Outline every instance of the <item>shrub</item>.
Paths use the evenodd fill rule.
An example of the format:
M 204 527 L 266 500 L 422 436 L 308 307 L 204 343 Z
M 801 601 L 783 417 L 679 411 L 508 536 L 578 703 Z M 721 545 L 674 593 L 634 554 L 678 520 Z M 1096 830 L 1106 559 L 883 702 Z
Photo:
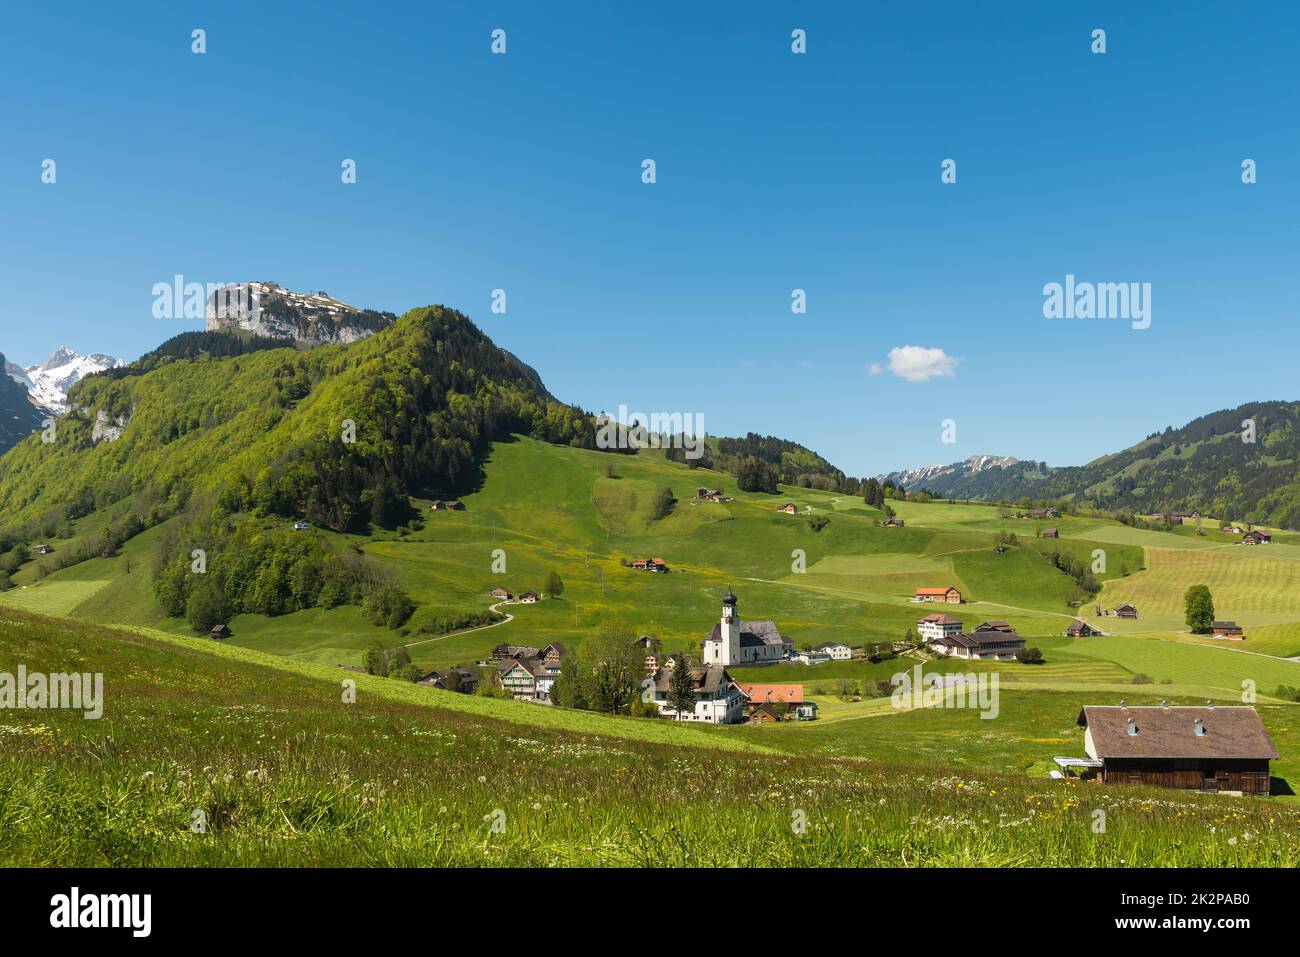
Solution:
M 1028 647 L 1017 651 L 1015 656 L 1017 661 L 1023 664 L 1042 664 L 1045 660 L 1043 655 L 1040 649 L 1036 647 Z

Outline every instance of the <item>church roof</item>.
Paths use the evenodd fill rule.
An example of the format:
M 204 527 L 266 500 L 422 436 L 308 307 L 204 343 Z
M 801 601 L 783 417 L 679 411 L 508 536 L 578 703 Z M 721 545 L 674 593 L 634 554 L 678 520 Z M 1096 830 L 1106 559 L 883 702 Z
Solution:
M 749 622 L 740 621 L 740 646 L 784 645 L 788 642 L 781 634 L 773 621 L 769 620 Z M 721 623 L 714 625 L 709 635 L 703 640 L 707 642 L 721 642 Z

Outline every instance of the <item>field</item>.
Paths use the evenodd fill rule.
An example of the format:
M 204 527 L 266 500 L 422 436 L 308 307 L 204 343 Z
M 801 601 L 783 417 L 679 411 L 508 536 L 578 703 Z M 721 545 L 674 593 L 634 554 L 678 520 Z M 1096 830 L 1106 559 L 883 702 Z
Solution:
M 69 711 L 6 712 L 0 725 L 0 757 L 9 771 L 0 782 L 0 862 L 7 866 L 362 866 L 1024 866 L 1297 866 L 1300 862 L 1300 817 L 1294 806 L 1151 791 L 1068 785 L 986 767 L 1012 763 L 1014 745 L 989 730 L 974 736 L 955 713 L 916 713 L 799 727 L 799 738 L 674 726 L 654 719 L 607 718 L 509 702 L 485 702 L 359 675 L 355 704 L 345 702 L 329 669 L 190 638 L 133 633 L 10 611 L 0 617 L 0 656 L 36 671 L 100 671 L 106 675 L 105 712 L 97 721 Z M 1026 697 L 1017 720 L 1052 748 L 1069 743 L 1071 702 Z M 863 750 L 878 732 L 908 761 L 833 757 L 836 749 Z M 1097 810 L 1105 812 L 1105 832 L 1094 830 Z
M 24 800 L 51 800 L 51 818 L 25 821 L 43 860 L 71 863 L 717 863 L 718 843 L 699 819 L 708 816 L 756 863 L 1263 863 L 1262 850 L 1217 841 L 1238 818 L 1286 831 L 1270 852 L 1294 863 L 1295 786 L 1300 782 L 1300 707 L 1277 694 L 1300 677 L 1300 561 L 1286 544 L 1249 549 L 1190 531 L 1153 532 L 1085 516 L 1030 523 L 979 504 L 890 502 L 907 526 L 885 529 L 881 513 L 850 496 L 790 487 L 775 495 L 739 492 L 731 475 L 689 469 L 653 453 L 617 457 L 519 439 L 494 445 L 482 486 L 464 497 L 464 512 L 429 512 L 405 528 L 360 537 L 316 532 L 339 550 L 357 548 L 398 575 L 419 607 L 400 631 L 374 626 L 356 606 L 232 619 L 233 638 L 222 644 L 195 637 L 182 620 L 163 618 L 152 596 L 151 567 L 165 525 L 131 539 L 118 554 L 39 577 L 32 562 L 0 598 L 11 642 L 31 658 L 74 653 L 87 665 L 101 661 L 123 710 L 98 723 L 5 732 L 1 742 L 34 776 L 16 775 L 4 793 L 11 820 Z M 816 722 L 708 729 L 467 697 L 341 671 L 371 646 L 404 644 L 422 667 L 471 664 L 501 642 L 574 646 L 610 620 L 661 638 L 667 651 L 698 650 L 730 585 L 745 619 L 772 619 L 801 648 L 836 639 L 855 646 L 901 639 L 930 611 L 950 611 L 968 624 L 1003 618 L 1044 653 L 1046 664 L 926 662 L 925 672 L 997 673 L 1001 697 L 996 720 L 970 710 L 898 709 L 864 691 L 921 663 L 910 657 L 732 669 L 738 680 L 800 682 L 822 710 Z M 1254 702 L 1283 756 L 1273 767 L 1276 797 L 1264 803 L 1123 790 L 1104 791 L 1048 780 L 1052 756 L 1083 754 L 1076 718 L 1082 704 L 1156 703 Z M 506 605 L 511 622 L 443 635 L 431 626 L 437 618 L 486 610 L 491 587 L 541 590 L 553 569 L 565 588 L 535 605 Z M 1219 614 L 1246 625 L 1249 641 L 1229 644 L 1190 635 L 1182 621 L 1182 592 L 1202 581 L 1211 587 Z M 139 844 L 77 824 L 63 840 L 55 827 L 114 794 L 146 837 Z M 1043 557 L 1052 551 L 1103 564 L 1100 595 L 1074 607 L 1075 583 Z M 220 819 L 228 800 L 238 809 L 223 840 L 189 835 L 182 804 L 200 802 Z M 25 645 L 13 629 L 31 612 L 59 617 L 37 629 L 72 636 L 69 644 Z M 1112 808 L 1133 828 L 1100 843 L 1086 828 L 1086 809 Z M 952 584 L 968 598 L 960 607 L 909 602 L 915 587 Z M 1064 627 L 1079 614 L 1107 633 L 1105 637 L 1067 640 Z M 500 806 L 517 828 L 502 836 L 485 831 L 483 816 Z M 357 679 L 363 708 L 338 705 L 338 681 Z M 653 555 L 668 562 L 667 575 L 633 571 L 626 562 Z M 789 839 L 790 814 L 800 808 L 815 822 L 797 843 Z M 677 498 L 669 515 L 655 520 L 651 505 L 661 485 Z M 1126 600 L 1140 607 L 1138 621 L 1094 615 Z M 700 504 L 693 497 L 698 486 L 721 487 L 735 501 Z M 761 809 L 708 809 L 725 792 Z M 1020 544 L 994 552 L 996 532 L 1016 533 Z M 809 527 L 809 513 L 831 519 L 821 532 Z M 1059 528 L 1061 539 L 1038 538 L 1044 526 Z M 9 858 L 30 861 L 11 839 Z M 151 720 L 170 730 L 150 738 Z M 789 500 L 801 514 L 775 512 Z

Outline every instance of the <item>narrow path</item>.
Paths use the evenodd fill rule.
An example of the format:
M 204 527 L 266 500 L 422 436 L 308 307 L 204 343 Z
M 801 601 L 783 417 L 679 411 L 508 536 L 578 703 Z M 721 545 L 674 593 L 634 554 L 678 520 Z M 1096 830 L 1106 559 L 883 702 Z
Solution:
M 514 620 L 515 616 L 507 612 L 503 620 L 472 628 L 455 631 L 414 642 L 405 643 L 404 647 L 408 648 L 443 639 L 484 630 L 506 624 Z M 502 601 L 489 606 L 489 611 L 497 611 L 500 605 L 506 603 Z

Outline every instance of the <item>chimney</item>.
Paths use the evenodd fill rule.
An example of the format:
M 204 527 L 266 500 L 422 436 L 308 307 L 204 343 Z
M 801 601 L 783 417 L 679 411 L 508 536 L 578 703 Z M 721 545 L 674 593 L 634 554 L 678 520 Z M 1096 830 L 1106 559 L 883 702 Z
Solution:
M 1194 732 L 1197 737 L 1204 736 L 1206 732 L 1202 718 L 1197 718 L 1194 723 Z
M 1127 732 L 1129 736 L 1137 736 L 1138 731 L 1135 719 L 1129 718 L 1127 722 Z

